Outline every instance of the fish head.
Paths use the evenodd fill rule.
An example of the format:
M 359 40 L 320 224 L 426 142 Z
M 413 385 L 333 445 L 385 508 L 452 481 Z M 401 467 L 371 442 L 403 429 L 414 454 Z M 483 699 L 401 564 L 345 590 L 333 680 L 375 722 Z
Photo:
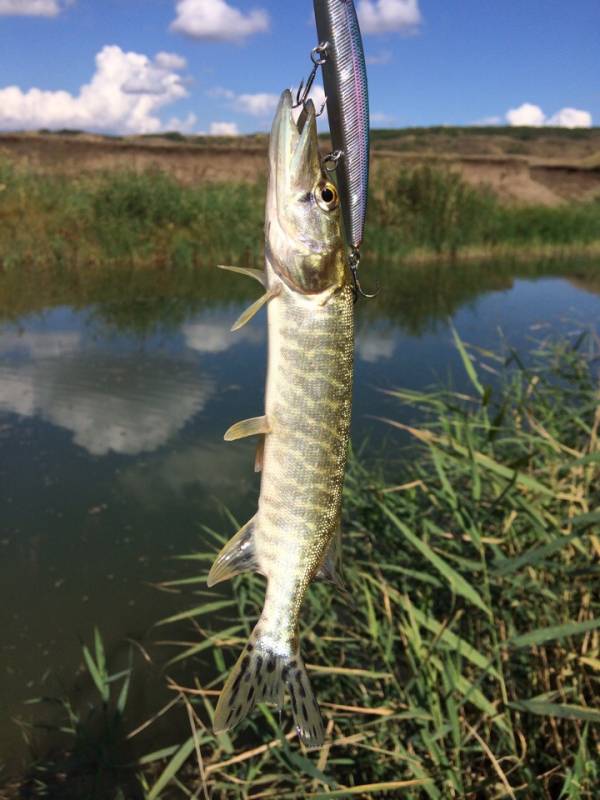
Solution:
M 267 257 L 274 271 L 289 288 L 303 294 L 316 294 L 342 286 L 347 282 L 347 268 L 345 247 L 342 232 L 342 219 L 338 190 L 323 168 L 319 152 L 315 106 L 310 100 L 306 103 L 297 121 L 294 116 L 292 94 L 287 90 L 282 94 L 272 127 L 269 156 L 270 169 L 266 211 L 266 247 Z

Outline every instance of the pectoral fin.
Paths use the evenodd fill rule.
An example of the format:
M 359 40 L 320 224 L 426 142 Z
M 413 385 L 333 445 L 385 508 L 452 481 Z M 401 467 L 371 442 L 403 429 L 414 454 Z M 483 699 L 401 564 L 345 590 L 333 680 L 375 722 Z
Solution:
M 256 314 L 268 301 L 277 296 L 280 292 L 280 287 L 278 286 L 269 290 L 247 309 L 241 315 L 231 328 L 232 332 L 237 331 L 253 318 Z
M 252 436 L 270 433 L 271 429 L 266 416 L 262 416 L 241 421 L 235 424 L 228 429 L 224 436 L 225 441 L 234 441 Z
M 218 268 L 224 270 L 248 276 L 256 280 L 266 288 L 266 279 L 264 271 L 256 269 L 224 265 L 217 265 Z
M 257 446 L 255 458 L 254 470 L 256 474 L 262 472 L 264 463 L 265 435 L 261 435 L 259 439 Z
M 252 571 L 257 569 L 254 541 L 254 535 L 256 516 L 249 520 L 227 543 L 219 553 L 208 575 L 207 582 L 209 587 L 247 571 Z

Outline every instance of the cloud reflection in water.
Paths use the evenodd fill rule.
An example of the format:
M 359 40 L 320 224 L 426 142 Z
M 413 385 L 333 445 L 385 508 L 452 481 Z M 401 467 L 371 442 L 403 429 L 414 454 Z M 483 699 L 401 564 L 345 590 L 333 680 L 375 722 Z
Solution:
M 206 405 L 215 392 L 215 382 L 183 358 L 177 359 L 154 353 L 138 353 L 112 354 L 82 349 L 78 333 L 62 333 L 7 335 L 0 337 L 0 354 L 13 354 L 10 362 L 0 366 L 0 410 L 30 417 L 38 417 L 73 433 L 75 443 L 94 455 L 104 455 L 110 452 L 129 455 L 152 451 L 163 445 Z

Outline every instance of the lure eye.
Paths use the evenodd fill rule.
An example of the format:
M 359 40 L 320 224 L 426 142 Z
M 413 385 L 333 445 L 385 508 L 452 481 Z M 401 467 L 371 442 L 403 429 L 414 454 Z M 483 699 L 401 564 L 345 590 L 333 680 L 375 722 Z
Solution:
M 315 196 L 317 203 L 324 211 L 333 211 L 339 206 L 339 197 L 337 189 L 333 183 L 327 182 L 316 187 Z

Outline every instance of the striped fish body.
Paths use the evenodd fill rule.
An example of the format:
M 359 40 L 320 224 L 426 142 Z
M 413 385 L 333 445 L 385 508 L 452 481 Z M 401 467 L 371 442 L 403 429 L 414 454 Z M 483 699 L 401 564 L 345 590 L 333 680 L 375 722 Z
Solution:
M 306 746 L 320 746 L 325 738 L 323 721 L 300 654 L 299 627 L 301 607 L 310 583 L 318 576 L 334 579 L 343 486 L 350 424 L 354 340 L 353 301 L 344 246 L 339 194 L 322 170 L 314 105 L 309 100 L 296 122 L 290 91 L 282 95 L 273 125 L 270 147 L 270 175 L 266 209 L 266 271 L 230 268 L 261 281 L 267 292 L 240 317 L 234 329 L 246 323 L 263 304 L 268 303 L 269 355 L 264 415 L 234 424 L 224 436 L 229 440 L 258 435 L 262 482 L 257 513 L 220 552 L 208 576 L 209 586 L 250 569 L 267 577 L 264 609 L 247 645 L 224 685 L 215 713 L 213 728 L 217 732 L 232 728 L 251 712 L 257 702 L 270 701 L 282 707 L 284 695 L 289 694 L 297 732 Z
M 369 176 L 369 150 L 370 130 L 367 73 L 362 38 L 353 0 L 314 0 L 314 6 L 319 42 L 328 44 L 322 69 L 333 149 L 342 153 L 336 169 L 336 178 L 340 192 L 346 238 L 352 247 L 359 248 L 363 238 L 367 208 L 367 200 Z
M 306 590 L 321 566 L 340 524 L 342 494 L 350 424 L 353 362 L 353 300 L 351 288 L 346 287 L 323 305 L 286 290 L 269 304 L 269 362 L 265 412 L 272 428 L 265 442 L 263 473 L 255 536 L 259 569 L 267 577 L 268 587 L 261 625 L 263 633 L 276 643 L 278 650 L 295 652 L 299 614 Z

